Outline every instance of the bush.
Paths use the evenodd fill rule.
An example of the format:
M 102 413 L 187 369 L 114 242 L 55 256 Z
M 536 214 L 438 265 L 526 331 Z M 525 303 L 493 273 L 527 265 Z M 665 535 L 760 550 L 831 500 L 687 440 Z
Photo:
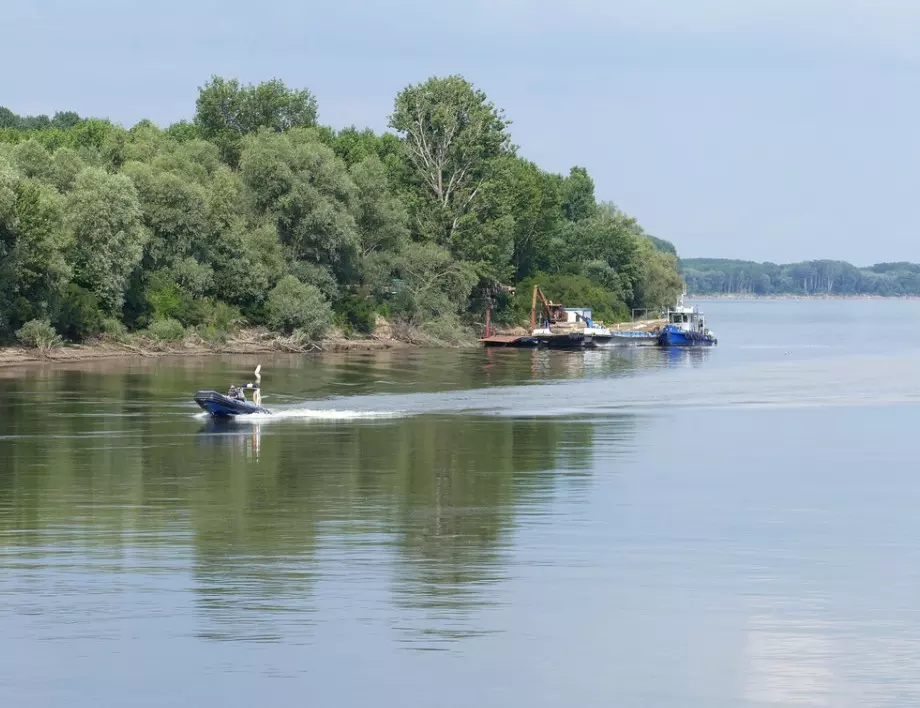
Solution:
M 376 312 L 373 304 L 369 299 L 353 295 L 345 299 L 341 305 L 336 320 L 346 331 L 350 330 L 366 334 L 371 333 L 374 329 L 376 321 Z
M 62 342 L 62 338 L 47 319 L 41 320 L 31 320 L 23 325 L 16 333 L 17 338 L 25 347 L 34 348 L 44 351 L 61 346 Z
M 318 339 L 326 332 L 332 321 L 331 309 L 328 302 L 316 287 L 302 283 L 293 276 L 289 275 L 282 279 L 269 295 L 267 304 L 269 324 L 280 331 L 289 334 L 295 330 L 300 330 L 301 335 L 311 341 Z
M 56 319 L 56 327 L 67 339 L 77 342 L 81 342 L 101 332 L 103 328 L 103 319 L 98 298 L 93 293 L 72 282 L 65 289 L 61 306 Z
M 155 320 L 166 320 L 170 319 L 186 321 L 192 303 L 190 299 L 182 293 L 176 283 L 151 287 L 147 293 L 147 299 L 152 307 Z
M 234 329 L 243 320 L 239 309 L 224 302 L 209 298 L 205 298 L 194 302 L 189 312 L 189 319 L 186 323 L 227 331 Z
M 116 341 L 123 342 L 128 339 L 127 327 L 119 320 L 114 318 L 107 318 L 103 321 L 102 330 L 105 336 L 110 338 Z
M 206 342 L 212 345 L 221 346 L 225 345 L 229 339 L 228 332 L 224 329 L 219 328 L 211 325 L 202 325 L 197 328 L 198 335 Z
M 153 339 L 162 342 L 171 342 L 183 339 L 185 335 L 185 330 L 182 324 L 177 320 L 170 318 L 164 319 L 157 319 L 152 322 L 147 331 L 148 336 Z
M 427 336 L 431 337 L 441 343 L 448 344 L 458 344 L 470 342 L 472 339 L 472 335 L 462 324 L 457 316 L 452 315 L 443 315 L 425 322 L 420 328 Z

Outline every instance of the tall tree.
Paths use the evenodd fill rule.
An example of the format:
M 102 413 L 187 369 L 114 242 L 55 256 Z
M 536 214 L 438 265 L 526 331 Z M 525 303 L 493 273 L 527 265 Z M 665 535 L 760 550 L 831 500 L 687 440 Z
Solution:
M 67 212 L 74 238 L 71 256 L 75 271 L 75 282 L 98 296 L 107 311 L 113 315 L 121 307 L 128 278 L 131 272 L 140 261 L 147 235 L 141 220 L 142 216 L 136 190 L 130 178 L 121 174 L 110 174 L 98 168 L 88 168 L 78 175 L 68 200 Z
M 356 198 L 353 202 L 352 209 L 360 237 L 360 251 L 362 257 L 381 251 L 401 251 L 408 239 L 407 212 L 402 202 L 393 195 L 388 185 L 386 169 L 382 161 L 374 153 L 351 166 L 350 173 L 356 187 Z
M 356 189 L 345 165 L 330 148 L 318 141 L 315 132 L 299 129 L 283 135 L 262 131 L 246 138 L 240 164 L 241 173 L 260 213 L 274 218 L 281 238 L 294 258 L 337 269 L 344 268 L 359 245 L 358 230 L 351 209 L 356 197 Z
M 563 181 L 561 186 L 562 198 L 562 209 L 566 219 L 575 222 L 588 218 L 594 215 L 596 211 L 595 188 L 593 180 L 585 168 L 576 166 L 571 168 L 569 175 Z
M 422 227 L 418 236 L 424 239 L 434 239 L 443 244 L 450 243 L 462 217 L 469 212 L 489 174 L 491 160 L 512 150 L 507 128 L 509 124 L 502 112 L 494 107 L 483 91 L 476 89 L 462 77 L 454 75 L 444 78 L 431 78 L 422 84 L 409 86 L 398 94 L 389 123 L 402 137 L 407 160 L 412 167 L 415 181 L 428 198 L 427 215 L 416 214 L 416 228 Z M 430 224 L 435 226 L 437 233 L 425 233 Z
M 317 115 L 317 101 L 308 89 L 289 90 L 281 80 L 275 79 L 255 85 L 241 85 L 238 80 L 214 76 L 200 88 L 196 106 L 195 123 L 198 127 L 202 137 L 215 143 L 220 147 L 226 159 L 234 163 L 238 157 L 239 142 L 242 137 L 261 128 L 282 132 L 298 127 L 308 127 L 316 125 Z

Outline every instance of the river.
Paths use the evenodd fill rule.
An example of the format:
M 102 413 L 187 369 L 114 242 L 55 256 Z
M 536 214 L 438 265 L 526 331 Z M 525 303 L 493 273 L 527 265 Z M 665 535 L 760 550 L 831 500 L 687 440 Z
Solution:
M 920 301 L 699 301 L 720 344 L 706 351 L 660 351 L 654 348 L 575 352 L 496 350 L 410 350 L 363 354 L 122 360 L 0 369 L 0 706 L 68 708 L 290 705 L 347 706 L 616 706 L 629 708 L 811 706 L 920 706 L 920 482 L 915 445 L 920 397 Z M 208 424 L 191 401 L 194 390 L 247 382 L 256 363 L 262 363 L 264 400 L 274 415 L 223 426 Z

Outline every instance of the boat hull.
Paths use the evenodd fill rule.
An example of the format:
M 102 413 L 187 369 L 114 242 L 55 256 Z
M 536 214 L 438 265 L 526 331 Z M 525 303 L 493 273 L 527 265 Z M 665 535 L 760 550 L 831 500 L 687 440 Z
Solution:
M 213 391 L 197 391 L 194 396 L 194 401 L 214 418 L 231 418 L 242 415 L 248 415 L 256 413 L 269 414 L 270 410 L 247 401 L 241 401 Z
M 655 345 L 658 341 L 658 333 L 647 331 L 619 331 L 612 333 L 609 346 L 625 347 Z
M 532 339 L 536 340 L 540 347 L 555 349 L 578 349 L 586 346 L 586 337 L 581 333 L 572 333 L 537 334 L 532 336 Z
M 717 344 L 718 340 L 713 335 L 703 332 L 687 331 L 676 327 L 666 326 L 662 330 L 658 336 L 658 345 L 665 347 L 684 347 L 713 346 Z

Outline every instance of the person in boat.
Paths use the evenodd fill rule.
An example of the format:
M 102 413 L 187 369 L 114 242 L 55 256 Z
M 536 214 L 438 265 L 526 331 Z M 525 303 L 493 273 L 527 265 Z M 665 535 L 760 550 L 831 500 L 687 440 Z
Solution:
M 258 406 L 261 400 L 260 387 L 259 383 L 249 383 L 239 386 L 231 385 L 227 395 L 230 398 L 244 402 L 248 402 L 245 396 L 245 390 L 253 390 L 253 403 Z

